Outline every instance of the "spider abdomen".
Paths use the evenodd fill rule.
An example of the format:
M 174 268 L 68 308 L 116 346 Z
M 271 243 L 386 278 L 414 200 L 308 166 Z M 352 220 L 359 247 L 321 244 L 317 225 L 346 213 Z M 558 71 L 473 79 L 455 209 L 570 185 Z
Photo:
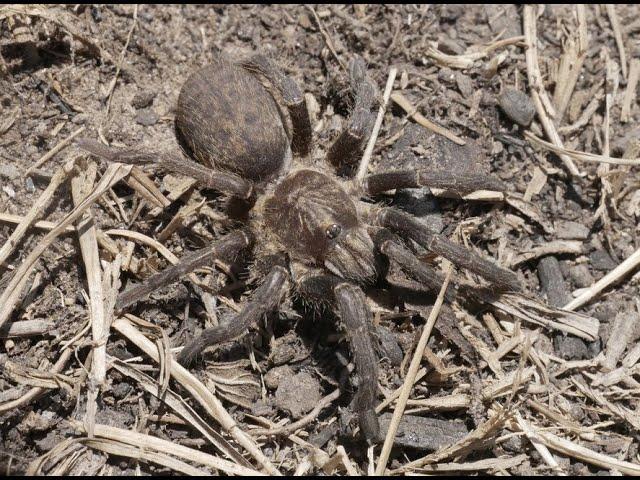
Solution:
M 244 178 L 257 182 L 269 180 L 278 174 L 289 154 L 290 149 L 279 109 L 274 99 L 254 75 L 240 66 L 220 57 L 213 63 L 194 72 L 185 83 L 179 94 L 176 116 L 176 132 L 183 147 L 189 155 L 202 164 L 235 173 Z

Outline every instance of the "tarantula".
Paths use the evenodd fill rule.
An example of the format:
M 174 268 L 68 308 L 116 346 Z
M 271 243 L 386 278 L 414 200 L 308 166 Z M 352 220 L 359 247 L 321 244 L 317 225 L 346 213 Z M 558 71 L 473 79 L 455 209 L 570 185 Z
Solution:
M 251 248 L 265 272 L 262 282 L 238 314 L 226 324 L 208 329 L 185 345 L 177 360 L 188 366 L 205 347 L 238 337 L 265 314 L 277 310 L 288 290 L 308 301 L 333 309 L 344 325 L 360 381 L 353 402 L 364 437 L 371 442 L 378 440 L 379 428 L 375 410 L 378 370 L 370 329 L 371 314 L 363 290 L 375 282 L 382 272 L 379 259 L 386 257 L 398 263 L 408 276 L 433 289 L 441 287 L 442 275 L 418 260 L 402 240 L 411 239 L 428 250 L 478 274 L 502 289 L 519 289 L 516 275 L 444 238 L 405 212 L 358 201 L 389 190 L 424 186 L 449 189 L 462 194 L 480 189 L 503 190 L 503 183 L 492 177 L 448 171 L 392 171 L 370 175 L 361 182 L 335 175 L 333 167 L 346 171 L 360 159 L 373 121 L 378 92 L 368 75 L 363 60 L 356 57 L 348 67 L 355 103 L 346 127 L 329 149 L 327 157 L 333 168 L 320 171 L 309 163 L 312 130 L 305 100 L 297 84 L 261 54 L 237 64 L 221 54 L 212 64 L 194 72 L 180 90 L 175 120 L 176 134 L 183 152 L 145 153 L 136 150 L 111 148 L 85 138 L 78 143 L 83 149 L 112 162 L 159 164 L 163 169 L 189 175 L 203 185 L 228 195 L 245 207 L 244 225 L 203 249 L 185 255 L 179 263 L 120 293 L 117 307 L 121 310 L 145 297 L 154 290 L 215 259 L 230 261 Z

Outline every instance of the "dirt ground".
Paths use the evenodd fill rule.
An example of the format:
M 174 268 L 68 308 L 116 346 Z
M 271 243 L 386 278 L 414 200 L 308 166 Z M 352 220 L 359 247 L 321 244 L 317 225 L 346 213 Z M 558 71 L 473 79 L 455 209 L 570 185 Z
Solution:
M 390 473 L 537 474 L 639 474 L 640 328 L 638 253 L 640 110 L 635 91 L 640 73 L 639 6 L 323 6 L 17 5 L 0 7 L 0 316 L 0 470 L 6 474 L 182 474 L 199 473 L 368 474 L 376 470 Z M 314 126 L 313 162 L 321 169 L 328 148 L 346 123 L 352 103 L 346 67 L 355 54 L 362 57 L 381 93 L 394 66 L 397 73 L 369 170 L 439 168 L 494 174 L 508 185 L 506 195 L 484 192 L 464 201 L 427 188 L 399 190 L 373 199 L 409 211 L 454 240 L 516 272 L 525 292 L 445 301 L 424 351 L 414 354 L 438 291 L 427 292 L 391 263 L 389 279 L 368 290 L 380 360 L 378 399 L 383 435 L 396 409 L 405 409 L 392 449 L 363 442 L 349 406 L 357 384 L 347 339 L 329 311 L 317 317 L 293 301 L 239 339 L 211 349 L 190 376 L 168 378 L 167 349 L 180 346 L 204 328 L 230 319 L 253 289 L 250 261 L 201 269 L 126 310 L 126 319 L 112 318 L 114 292 L 170 265 L 172 259 L 209 244 L 232 228 L 223 213 L 225 202 L 215 191 L 195 189 L 190 179 L 146 166 L 105 191 L 83 216 L 48 244 L 47 233 L 109 172 L 107 164 L 75 148 L 72 139 L 86 137 L 114 145 L 160 150 L 173 143 L 177 94 L 188 75 L 223 51 L 237 60 L 258 50 L 273 58 L 304 90 Z M 397 401 L 415 355 L 421 366 L 407 402 Z M 454 270 L 454 281 L 478 285 L 482 280 L 461 268 Z M 16 243 L 8 240 L 26 218 L 46 221 L 29 227 Z M 422 125 L 421 117 L 440 126 L 446 136 L 463 139 L 464 147 Z M 96 285 L 104 291 L 102 312 L 89 308 Z M 443 261 L 413 245 L 422 260 L 444 270 Z M 97 314 L 113 324 L 107 337 L 96 333 Z M 45 243 L 31 270 L 24 262 Z M 50 196 L 46 187 L 59 180 L 60 185 Z

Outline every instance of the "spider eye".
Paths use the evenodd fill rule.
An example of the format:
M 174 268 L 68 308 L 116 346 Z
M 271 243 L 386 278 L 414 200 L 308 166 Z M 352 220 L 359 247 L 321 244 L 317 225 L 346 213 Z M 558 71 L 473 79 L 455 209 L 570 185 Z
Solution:
M 332 224 L 332 225 L 328 227 L 326 231 L 326 235 L 328 239 L 335 239 L 341 232 L 341 228 L 340 226 L 336 224 Z

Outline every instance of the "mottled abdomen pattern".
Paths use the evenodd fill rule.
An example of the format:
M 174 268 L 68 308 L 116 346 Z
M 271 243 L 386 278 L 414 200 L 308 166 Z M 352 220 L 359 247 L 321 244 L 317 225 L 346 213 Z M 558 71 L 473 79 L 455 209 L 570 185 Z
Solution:
M 273 98 L 255 77 L 240 66 L 220 56 L 211 64 L 193 73 L 185 83 L 179 95 L 176 116 L 176 129 L 181 143 L 189 155 L 202 164 L 238 174 L 242 177 L 258 182 L 271 179 L 281 168 L 288 151 L 288 142 L 278 108 Z

